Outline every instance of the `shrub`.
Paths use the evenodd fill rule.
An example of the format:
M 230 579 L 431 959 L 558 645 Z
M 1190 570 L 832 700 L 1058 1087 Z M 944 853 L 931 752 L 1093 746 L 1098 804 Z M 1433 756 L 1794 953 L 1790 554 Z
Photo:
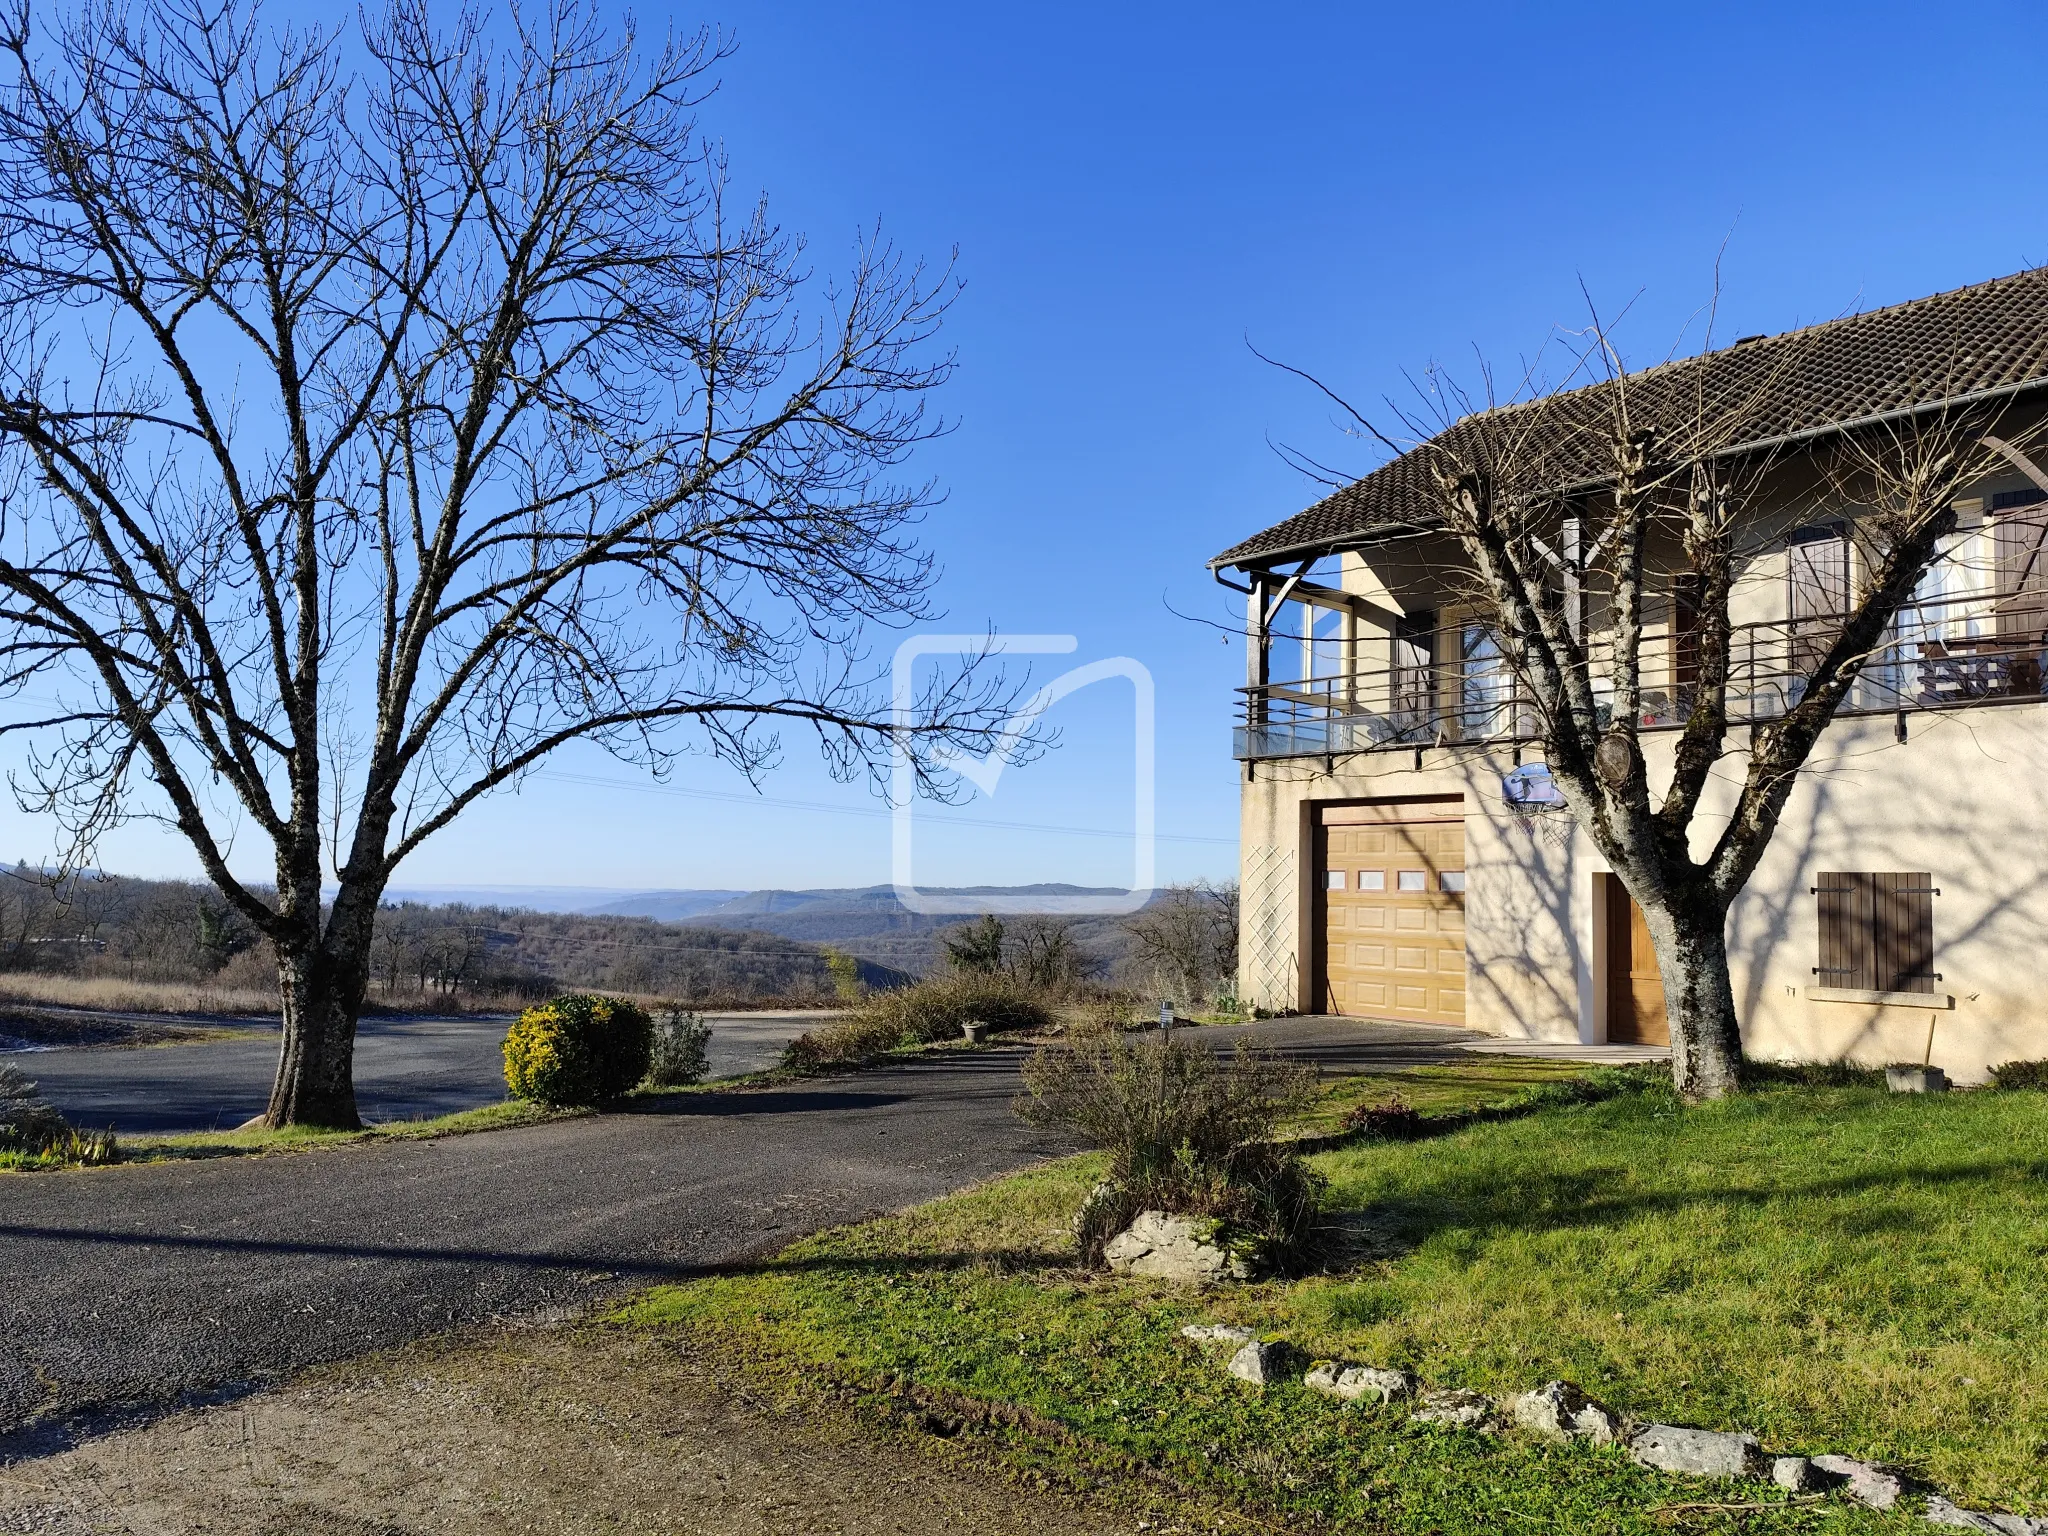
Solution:
M 513 1096 L 555 1107 L 586 1107 L 622 1096 L 647 1075 L 652 1051 L 652 1021 L 646 1010 L 627 1000 L 591 994 L 566 994 L 524 1011 L 507 1034 L 503 1046 L 506 1081 Z
M 2007 1062 L 1991 1068 L 1992 1083 L 1997 1089 L 2048 1091 L 2048 1060 L 2024 1060 Z
M 674 1006 L 666 1009 L 653 1031 L 651 1055 L 646 1080 L 651 1087 L 664 1088 L 688 1086 L 702 1080 L 708 1071 L 708 1047 L 711 1031 L 698 1014 Z
M 858 1015 L 810 1030 L 784 1047 L 784 1065 L 798 1071 L 812 1071 L 836 1065 L 855 1064 L 872 1058 L 903 1043 L 902 1027 L 893 1021 Z
M 784 1065 L 802 1071 L 861 1062 L 900 1046 L 960 1038 L 962 1025 L 973 1020 L 987 1024 L 992 1031 L 1036 1031 L 1051 1028 L 1055 1015 L 1035 993 L 1004 974 L 960 972 L 931 978 L 897 990 L 872 994 L 841 1019 L 804 1034 L 785 1048 Z
M 880 1032 L 893 1027 L 901 1043 L 917 1043 L 960 1037 L 962 1024 L 980 1020 L 996 1032 L 1043 1030 L 1054 1023 L 1054 1013 L 1035 995 L 1006 975 L 981 973 L 960 973 L 924 980 L 906 988 L 873 995 L 851 1014 L 848 1022 L 860 1021 Z
M 1037 1051 L 1023 1069 L 1027 1095 L 1017 1101 L 1018 1114 L 1031 1122 L 1076 1130 L 1109 1153 L 1109 1177 L 1082 1208 L 1075 1233 L 1086 1263 L 1101 1264 L 1104 1243 L 1144 1209 L 1221 1218 L 1233 1240 L 1248 1241 L 1268 1264 L 1295 1265 L 1312 1255 L 1323 1181 L 1274 1135 L 1283 1120 L 1305 1109 L 1314 1096 L 1315 1069 L 1291 1064 L 1265 1052 L 1241 1047 L 1226 1058 L 1186 1041 L 1110 1036 Z
M 99 1166 L 119 1161 L 119 1146 L 111 1133 L 82 1132 L 71 1127 L 61 1113 L 38 1095 L 38 1085 L 13 1066 L 0 1063 L 0 1154 L 8 1155 L 10 1161 L 27 1161 L 34 1164 Z
M 1373 1138 L 1394 1141 L 1415 1140 L 1424 1133 L 1423 1117 L 1419 1111 L 1396 1094 L 1382 1103 L 1357 1105 L 1345 1115 L 1341 1126 L 1344 1131 L 1364 1134 Z
M 1077 1035 L 1097 1035 L 1135 1027 L 1144 1021 L 1146 1013 L 1145 1001 L 1137 992 L 1118 989 L 1097 992 L 1065 1010 L 1071 1032 Z

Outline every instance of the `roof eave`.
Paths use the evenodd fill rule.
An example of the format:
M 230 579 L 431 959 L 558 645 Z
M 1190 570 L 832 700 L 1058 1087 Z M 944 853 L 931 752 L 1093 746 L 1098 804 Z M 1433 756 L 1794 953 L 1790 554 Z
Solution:
M 1729 446 L 1713 456 L 1717 459 L 1729 459 L 1783 448 L 1926 414 L 1978 404 L 2048 388 L 2048 375 L 1959 395 Z M 1409 522 L 1369 534 L 1356 532 L 1304 542 L 1235 559 L 1226 554 L 1207 562 L 1212 573 L 1227 569 L 1247 570 L 1278 562 L 1372 547 L 1440 530 L 1441 525 Z M 1569 496 L 1596 489 L 1607 482 L 1601 479 L 1590 479 L 1563 487 L 1560 494 Z

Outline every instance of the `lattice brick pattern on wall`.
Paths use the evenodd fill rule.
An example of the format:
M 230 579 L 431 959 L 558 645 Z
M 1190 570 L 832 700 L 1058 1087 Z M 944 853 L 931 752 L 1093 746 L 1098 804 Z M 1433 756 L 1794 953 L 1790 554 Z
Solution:
M 1297 998 L 1296 857 L 1292 849 L 1266 846 L 1249 848 L 1243 853 L 1241 877 L 1242 921 L 1240 996 L 1245 1000 L 1273 1010 L 1292 1010 Z

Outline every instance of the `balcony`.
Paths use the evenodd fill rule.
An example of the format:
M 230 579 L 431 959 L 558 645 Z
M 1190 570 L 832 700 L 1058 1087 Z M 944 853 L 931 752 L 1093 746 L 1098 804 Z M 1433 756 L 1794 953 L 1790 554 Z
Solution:
M 1234 755 L 1243 761 L 1482 743 L 1510 744 L 1538 739 L 1541 727 L 1534 703 L 1488 639 L 1469 628 L 1459 638 L 1466 654 L 1454 660 L 1415 663 L 1239 689 L 1241 718 L 1234 732 Z M 1886 642 L 1870 656 L 1840 714 L 1868 714 L 2041 700 L 2048 666 L 2048 607 L 1978 593 L 1918 604 L 1899 615 Z M 1732 633 L 1728 713 L 1733 725 L 1778 718 L 1802 697 L 1808 679 L 1839 633 L 1839 615 L 1739 625 Z M 1655 632 L 1642 640 L 1642 728 L 1677 729 L 1690 713 L 1694 670 L 1686 639 Z M 1610 693 L 1610 647 L 1595 637 L 1591 658 L 1596 696 Z

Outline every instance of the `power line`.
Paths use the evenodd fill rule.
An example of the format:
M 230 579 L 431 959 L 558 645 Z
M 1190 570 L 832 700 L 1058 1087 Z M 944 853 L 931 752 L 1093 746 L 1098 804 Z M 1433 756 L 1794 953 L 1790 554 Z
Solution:
M 536 772 L 534 777 L 595 787 L 792 810 L 873 818 L 890 818 L 894 812 L 872 807 L 840 805 L 677 786 L 621 781 L 551 769 Z M 994 820 L 977 820 L 968 825 L 981 828 L 1126 839 L 1132 836 L 1130 832 L 1112 829 Z M 1236 847 L 1238 839 L 1185 834 L 1156 833 L 1156 840 Z

